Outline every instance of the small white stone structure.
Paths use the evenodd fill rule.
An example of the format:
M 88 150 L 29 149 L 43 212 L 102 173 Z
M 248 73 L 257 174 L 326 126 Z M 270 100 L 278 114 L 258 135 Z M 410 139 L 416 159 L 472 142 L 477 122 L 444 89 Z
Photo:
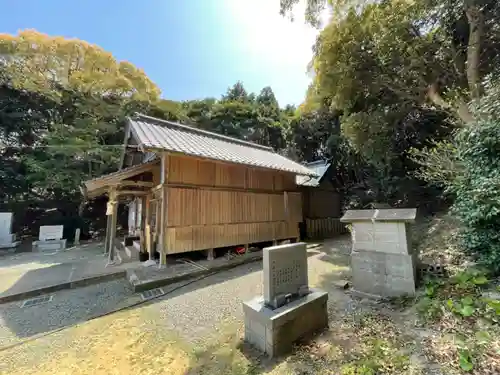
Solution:
M 12 228 L 13 216 L 12 212 L 0 212 L 0 249 L 13 248 L 19 245 L 19 241 L 16 241 L 16 235 L 11 233 Z
M 351 262 L 353 281 L 353 293 L 374 298 L 403 296 L 404 295 L 415 295 L 415 285 L 418 254 L 412 250 L 410 242 L 410 229 L 409 224 L 414 222 L 416 215 L 416 209 L 377 209 L 373 210 L 350 210 L 341 218 L 341 222 L 352 223 L 352 245 Z
M 56 226 L 41 226 L 39 233 L 39 240 L 33 242 L 33 251 L 58 251 L 66 249 L 66 239 L 63 239 L 63 225 L 58 225 Z
M 245 319 L 245 340 L 267 354 L 271 357 L 282 355 L 291 350 L 294 342 L 328 326 L 327 302 L 328 293 L 308 287 L 306 243 L 296 243 L 265 248 L 263 253 L 264 277 L 264 296 L 243 303 L 243 307 Z

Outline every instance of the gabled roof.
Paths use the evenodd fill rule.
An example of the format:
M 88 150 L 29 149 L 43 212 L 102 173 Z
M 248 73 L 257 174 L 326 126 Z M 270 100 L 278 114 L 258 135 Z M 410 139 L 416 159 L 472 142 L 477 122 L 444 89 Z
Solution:
M 302 165 L 274 152 L 272 148 L 225 136 L 188 126 L 139 114 L 134 117 L 128 119 L 128 128 L 127 132 L 131 132 L 138 144 L 139 148 L 145 151 L 168 151 L 197 157 L 270 169 L 293 173 L 300 175 L 315 176 L 315 172 Z
M 304 166 L 313 171 L 317 174 L 317 177 L 305 176 L 296 176 L 296 184 L 302 186 L 306 186 L 315 187 L 319 186 L 320 182 L 327 171 L 331 164 L 323 160 L 313 162 L 305 163 Z

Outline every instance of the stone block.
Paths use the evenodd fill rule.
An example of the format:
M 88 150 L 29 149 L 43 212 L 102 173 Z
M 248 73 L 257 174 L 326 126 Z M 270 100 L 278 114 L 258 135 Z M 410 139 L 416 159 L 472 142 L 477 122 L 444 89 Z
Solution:
M 359 221 L 386 221 L 407 222 L 411 223 L 415 221 L 416 215 L 416 208 L 408 209 L 391 209 L 393 208 L 384 209 L 380 209 L 356 210 L 348 210 L 340 220 L 342 222 L 347 222 L 347 223 Z
M 16 235 L 14 234 L 3 234 L 5 235 L 0 235 L 0 244 L 7 244 L 12 243 L 16 241 Z
M 371 221 L 374 217 L 377 210 L 373 209 L 369 210 L 348 210 L 340 220 L 341 222 L 352 223 L 350 222 L 361 221 Z
M 369 250 L 378 252 L 400 254 L 407 254 L 411 251 L 411 247 L 409 243 L 409 235 L 408 225 L 403 222 L 354 222 L 352 225 L 352 236 L 353 250 Z
M 415 256 L 403 254 L 392 254 L 369 251 L 353 251 L 351 255 L 351 263 L 353 279 L 353 289 L 359 292 L 365 293 L 382 297 L 392 297 L 404 295 L 415 295 L 416 266 Z
M 244 302 L 243 305 L 245 324 L 245 340 L 271 357 L 283 355 L 289 352 L 292 348 L 292 344 L 303 338 L 308 338 L 312 334 L 326 328 L 328 324 L 327 302 L 328 298 L 328 293 L 312 288 L 309 294 L 294 300 L 279 308 L 272 309 L 267 306 L 263 297 L 258 297 L 248 302 Z
M 277 308 L 294 298 L 302 296 L 308 293 L 307 249 L 305 243 L 293 243 L 265 248 L 263 251 L 263 277 L 264 299 L 265 303 L 273 308 Z
M 381 221 L 393 221 L 413 223 L 416 217 L 416 208 L 412 208 L 408 209 L 378 209 L 374 220 Z
M 61 251 L 66 249 L 66 239 L 62 239 L 58 240 L 42 241 L 37 241 L 33 242 L 32 247 L 33 251 L 39 251 L 43 252 L 48 251 Z
M 58 240 L 62 239 L 63 235 L 63 225 L 58 225 L 54 226 L 41 226 L 39 230 L 39 240 L 42 241 L 54 240 Z
M 16 241 L 16 235 L 10 232 L 12 231 L 13 214 L 9 212 L 0 212 L 0 249 L 11 248 L 15 247 L 19 245 L 19 241 Z
M 11 234 L 12 227 L 13 215 L 11 212 L 0 212 L 0 237 L 7 236 Z

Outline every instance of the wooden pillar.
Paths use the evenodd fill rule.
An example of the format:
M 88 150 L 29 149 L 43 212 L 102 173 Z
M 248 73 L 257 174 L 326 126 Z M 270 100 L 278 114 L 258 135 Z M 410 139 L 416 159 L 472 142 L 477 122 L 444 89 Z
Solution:
M 115 242 L 116 236 L 117 216 L 118 204 L 116 190 L 112 190 L 110 193 L 110 198 L 108 202 L 109 208 L 111 212 L 111 225 L 109 239 L 109 263 L 113 263 L 115 258 Z
M 151 194 L 148 194 L 145 199 L 145 205 L 144 209 L 145 213 L 144 222 L 144 237 L 145 235 L 144 241 L 146 248 L 146 250 L 149 254 L 149 258 L 150 260 L 154 260 L 154 255 L 152 247 L 151 230 L 150 224 L 151 218 Z
M 160 222 L 160 227 L 158 231 L 159 235 L 159 246 L 160 260 L 159 267 L 166 266 L 166 253 L 167 253 L 165 237 L 166 233 L 167 221 L 167 190 L 166 183 L 168 178 L 167 161 L 167 154 L 163 153 L 161 157 L 161 183 L 162 185 L 160 193 L 161 195 L 161 202 L 160 213 L 161 217 Z
M 106 231 L 105 244 L 105 248 L 104 255 L 105 255 L 109 254 L 110 244 L 110 239 L 112 224 L 112 217 L 110 209 L 110 206 L 107 206 L 106 211 L 107 224 Z M 109 196 L 108 203 L 111 198 Z

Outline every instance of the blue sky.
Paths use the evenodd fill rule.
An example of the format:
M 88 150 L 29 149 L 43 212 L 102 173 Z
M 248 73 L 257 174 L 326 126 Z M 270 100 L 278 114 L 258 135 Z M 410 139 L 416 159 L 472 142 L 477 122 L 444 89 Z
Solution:
M 268 85 L 272 87 L 281 105 L 302 103 L 310 78 L 305 71 L 311 58 L 311 48 L 318 32 L 304 24 L 299 8 L 296 12 L 297 19 L 293 23 L 279 15 L 279 0 L 87 0 L 83 1 L 61 0 L 0 0 L 3 17 L 0 26 L 0 31 L 14 34 L 21 29 L 34 29 L 47 34 L 79 38 L 98 45 L 109 51 L 119 60 L 126 60 L 145 70 L 146 74 L 161 88 L 163 97 L 174 100 L 196 99 L 210 96 L 219 98 L 228 87 L 240 79 L 249 91 L 256 92 Z

